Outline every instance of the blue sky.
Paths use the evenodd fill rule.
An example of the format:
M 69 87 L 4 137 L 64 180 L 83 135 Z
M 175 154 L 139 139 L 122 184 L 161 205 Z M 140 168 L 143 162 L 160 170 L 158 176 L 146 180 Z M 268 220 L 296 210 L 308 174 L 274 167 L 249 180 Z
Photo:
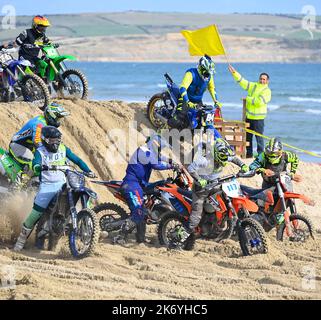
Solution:
M 253 12 L 266 13 L 280 13 L 284 14 L 289 13 L 301 13 L 302 7 L 306 5 L 314 5 L 317 15 L 321 15 L 321 0 L 263 0 L 203 0 L 201 1 L 189 0 L 111 0 L 107 1 L 89 0 L 31 0 L 0 0 L 0 10 L 4 5 L 13 5 L 18 15 L 50 14 L 57 13 L 103 12 L 110 12 L 132 10 L 160 11 L 197 12 L 224 13 L 243 12 L 249 13 Z

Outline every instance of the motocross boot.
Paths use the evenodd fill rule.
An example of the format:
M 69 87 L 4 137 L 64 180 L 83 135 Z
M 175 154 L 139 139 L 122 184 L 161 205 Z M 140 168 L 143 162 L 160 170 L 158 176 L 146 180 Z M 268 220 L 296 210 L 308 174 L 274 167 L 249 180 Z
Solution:
M 22 250 L 29 236 L 32 231 L 32 229 L 26 228 L 23 224 L 21 232 L 18 238 L 13 250 L 18 252 Z
M 121 227 L 121 230 L 118 236 L 114 237 L 113 242 L 115 244 L 119 244 L 123 245 L 123 244 L 127 243 L 128 236 L 135 228 L 136 227 L 136 223 L 129 218 L 125 220 Z
M 179 249 L 177 250 L 183 249 L 183 246 L 185 242 L 189 237 L 192 233 L 192 231 L 188 229 L 183 226 L 179 226 L 175 228 L 175 230 L 172 235 L 172 239 L 170 239 L 168 247 L 168 249 Z
M 136 239 L 137 243 L 142 243 L 146 242 L 146 236 L 145 238 L 146 230 L 146 223 L 147 222 L 143 221 L 138 224 L 137 225 L 136 230 L 137 228 L 136 235 Z

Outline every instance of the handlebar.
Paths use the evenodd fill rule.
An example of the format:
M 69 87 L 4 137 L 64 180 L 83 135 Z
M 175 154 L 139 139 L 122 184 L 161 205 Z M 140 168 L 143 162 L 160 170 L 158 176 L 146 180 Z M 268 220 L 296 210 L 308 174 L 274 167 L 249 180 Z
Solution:
M 67 171 L 70 171 L 81 174 L 87 177 L 92 178 L 96 178 L 96 176 L 95 174 L 91 172 L 89 172 L 79 171 L 75 169 L 71 166 L 49 166 L 43 165 L 42 167 L 42 171 L 60 171 L 66 174 Z M 94 177 L 93 175 L 94 174 Z

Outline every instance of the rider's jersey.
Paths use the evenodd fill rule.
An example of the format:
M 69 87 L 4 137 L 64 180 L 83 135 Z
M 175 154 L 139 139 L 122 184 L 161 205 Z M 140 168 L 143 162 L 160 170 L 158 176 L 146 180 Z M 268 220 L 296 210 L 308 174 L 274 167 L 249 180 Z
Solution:
M 213 101 L 216 100 L 215 88 L 214 83 L 213 74 L 209 79 L 205 80 L 201 77 L 197 69 L 198 68 L 191 68 L 186 71 L 183 81 L 180 86 L 180 93 L 185 102 L 190 101 L 194 103 L 198 103 L 202 102 L 202 99 L 205 91 L 208 89 L 212 97 Z
M 32 29 L 27 29 L 20 33 L 19 35 L 16 39 L 16 43 L 20 46 L 19 53 L 19 57 L 23 57 L 23 58 L 28 60 L 32 60 L 38 56 L 40 51 L 40 48 L 34 47 L 36 48 L 27 48 L 22 45 L 26 44 L 30 44 L 33 45 L 36 43 L 42 43 L 44 44 L 49 42 L 49 38 L 45 35 L 38 33 L 36 30 Z
M 79 168 L 85 172 L 90 172 L 90 170 L 86 163 L 80 158 L 73 153 L 68 147 L 61 143 L 57 152 L 55 153 L 49 152 L 44 146 L 40 146 L 36 151 L 34 159 L 32 163 L 32 167 L 36 175 L 40 172 L 40 177 L 39 179 L 41 183 L 53 183 L 60 182 L 64 183 L 66 181 L 65 174 L 60 171 L 41 171 L 42 165 L 43 166 L 63 166 L 67 164 L 67 160 L 69 160 L 76 164 Z
M 299 159 L 296 153 L 288 151 L 284 151 L 282 154 L 281 158 L 279 163 L 275 164 L 271 164 L 266 157 L 264 152 L 260 153 L 256 159 L 249 166 L 250 170 L 255 170 L 259 168 L 269 169 L 276 173 L 280 173 L 286 170 L 289 163 L 291 164 L 290 172 L 294 174 L 296 173 L 298 167 L 299 161 Z M 268 177 L 263 174 L 262 173 L 262 177 L 265 182 L 270 183 L 273 181 L 273 177 Z
M 213 156 L 211 152 L 208 152 L 206 155 L 204 154 L 197 153 L 194 158 L 192 163 L 187 167 L 188 171 L 195 180 L 205 179 L 206 180 L 215 180 L 219 178 L 222 172 L 224 167 L 219 164 L 215 161 Z M 227 159 L 231 162 L 240 167 L 241 167 L 245 164 L 236 156 L 232 156 Z
M 147 146 L 143 146 L 138 148 L 132 156 L 127 167 L 126 171 L 126 175 L 123 180 L 123 182 L 138 182 L 143 188 L 148 184 L 152 170 L 167 170 L 172 168 L 172 165 L 166 162 L 159 160 L 150 150 Z
M 13 142 L 24 146 L 34 152 L 36 147 L 38 147 L 41 143 L 41 131 L 42 127 L 47 126 L 47 123 L 43 115 L 40 115 L 30 120 L 12 137 L 11 142 Z

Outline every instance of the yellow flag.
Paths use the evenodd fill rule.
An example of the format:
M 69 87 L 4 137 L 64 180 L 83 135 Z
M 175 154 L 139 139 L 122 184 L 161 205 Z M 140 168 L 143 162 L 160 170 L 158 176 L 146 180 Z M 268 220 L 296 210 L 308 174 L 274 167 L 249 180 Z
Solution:
M 198 29 L 194 31 L 186 30 L 181 31 L 182 34 L 186 39 L 189 44 L 189 52 L 191 56 L 201 56 L 206 54 L 210 56 L 223 55 L 225 54 L 225 50 L 221 41 L 216 25 L 211 25 L 204 28 Z

